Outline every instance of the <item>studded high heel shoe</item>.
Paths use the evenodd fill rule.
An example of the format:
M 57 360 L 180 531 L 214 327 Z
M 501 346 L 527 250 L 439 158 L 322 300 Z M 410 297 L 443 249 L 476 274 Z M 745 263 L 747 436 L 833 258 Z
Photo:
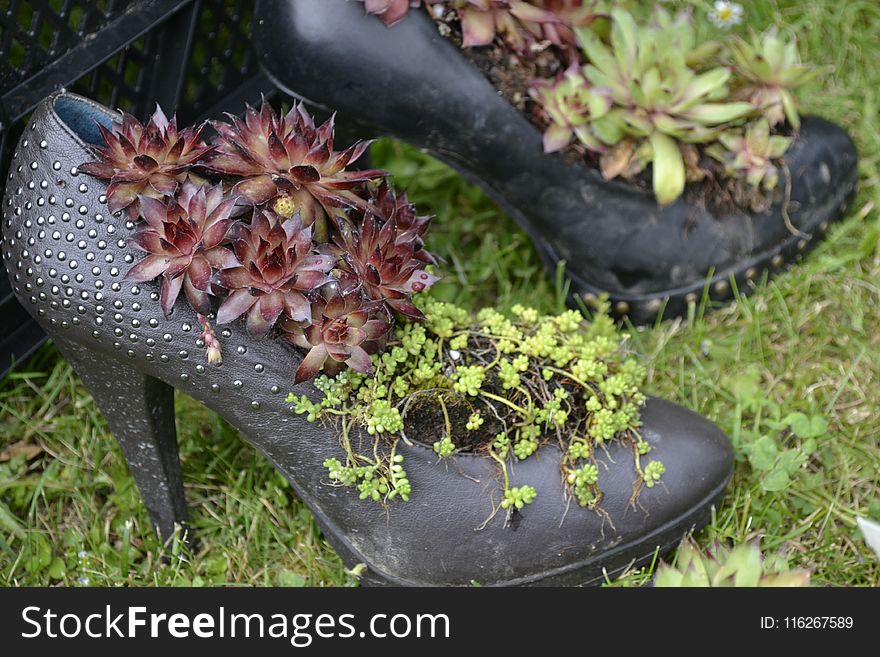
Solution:
M 101 143 L 96 123 L 108 126 L 119 115 L 77 95 L 59 92 L 39 105 L 15 152 L 3 205 L 2 254 L 16 296 L 48 333 L 87 386 L 119 443 L 158 532 L 166 538 L 186 516 L 173 413 L 173 389 L 180 389 L 222 416 L 285 475 L 347 565 L 366 564 L 365 584 L 464 585 L 586 584 L 652 557 L 656 550 L 672 547 L 688 529 L 702 526 L 722 494 L 733 467 L 729 440 L 710 422 L 672 403 L 651 398 L 643 409 L 643 435 L 669 469 L 662 484 L 642 492 L 638 509 L 631 506 L 633 453 L 622 446 L 609 448 L 610 467 L 600 474 L 606 517 L 572 504 L 568 509 L 559 472 L 560 450 L 547 446 L 512 470 L 512 485 L 526 481 L 540 485 L 542 492 L 514 528 L 499 516 L 487 522 L 486 490 L 499 486 L 493 462 L 487 457 L 460 455 L 445 468 L 428 446 L 400 443 L 414 491 L 411 501 L 386 509 L 359 500 L 356 491 L 329 485 L 323 461 L 339 455 L 339 441 L 331 428 L 312 424 L 290 413 L 284 394 L 291 389 L 314 399 L 320 395 L 311 384 L 289 385 L 301 354 L 281 341 L 251 338 L 237 322 L 221 331 L 227 354 L 219 367 L 205 364 L 196 313 L 181 300 L 167 319 L 161 310 L 158 284 L 122 280 L 135 260 L 126 244 L 134 224 L 107 211 L 106 185 L 77 171 L 76 165 L 92 158 L 87 146 Z
M 258 0 L 252 39 L 263 67 L 276 86 L 291 95 L 338 111 L 342 121 L 358 126 L 363 136 L 389 135 L 425 149 L 476 183 L 530 236 L 550 273 L 564 259 L 572 293 L 588 300 L 605 291 L 611 296 L 614 312 L 637 323 L 652 323 L 661 312 L 667 318 L 686 314 L 690 303 L 698 301 L 707 287 L 711 300 L 732 298 L 731 276 L 744 294 L 767 272 L 770 276 L 808 252 L 822 239 L 830 224 L 842 216 L 855 189 L 857 156 L 852 140 L 842 128 L 815 116 L 804 119 L 798 138 L 784 158 L 791 175 L 791 193 L 785 210 L 781 201 L 759 213 L 713 210 L 706 203 L 681 197 L 669 207 L 659 208 L 651 192 L 617 180 L 605 181 L 595 169 L 557 154 L 543 154 L 542 135 L 523 114 L 506 100 L 453 42 L 439 35 L 436 23 L 423 10 L 412 10 L 390 29 L 374 16 L 365 15 L 363 4 L 346 0 Z

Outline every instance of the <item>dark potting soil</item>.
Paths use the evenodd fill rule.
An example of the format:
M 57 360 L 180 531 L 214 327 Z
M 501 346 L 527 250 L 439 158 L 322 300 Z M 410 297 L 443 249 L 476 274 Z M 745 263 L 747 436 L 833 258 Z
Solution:
M 467 452 L 478 452 L 490 444 L 498 433 L 504 430 L 500 421 L 491 415 L 483 405 L 470 401 L 462 394 L 446 391 L 428 395 L 419 395 L 407 411 L 405 422 L 405 431 L 407 438 L 431 446 L 446 435 L 446 419 L 437 395 L 442 395 L 451 430 L 451 438 L 457 449 Z M 484 418 L 484 424 L 476 431 L 467 430 L 466 426 L 472 413 L 479 410 Z
M 516 427 L 522 423 L 522 417 L 505 404 L 480 396 L 475 397 L 447 388 L 417 391 L 401 408 L 407 438 L 431 446 L 449 433 L 457 450 L 465 452 L 486 452 L 499 433 L 506 432 L 512 441 L 515 437 Z M 552 397 L 554 388 L 562 386 L 569 394 L 569 417 L 563 429 L 549 429 L 538 439 L 541 444 L 554 440 L 565 446 L 567 436 L 584 432 L 588 417 L 583 388 L 572 380 L 558 378 L 549 383 L 542 378 L 540 366 L 533 363 L 529 370 L 521 374 L 521 388 L 527 389 L 535 403 L 544 404 Z M 456 364 L 481 364 L 485 366 L 494 361 L 498 353 L 492 341 L 487 338 L 471 339 L 471 347 L 462 353 Z M 522 404 L 522 400 L 511 396 L 511 391 L 504 389 L 495 370 L 491 369 L 481 389 L 496 396 Z M 484 423 L 476 430 L 468 430 L 466 426 L 471 415 L 479 411 Z M 451 365 L 452 361 L 445 352 L 442 360 Z

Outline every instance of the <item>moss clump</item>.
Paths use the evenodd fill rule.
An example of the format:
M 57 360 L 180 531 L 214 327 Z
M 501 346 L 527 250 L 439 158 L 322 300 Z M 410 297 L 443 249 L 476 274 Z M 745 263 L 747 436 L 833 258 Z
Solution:
M 657 460 L 643 465 L 640 459 L 650 451 L 648 443 L 641 439 L 639 409 L 646 399 L 640 388 L 646 373 L 624 348 L 627 336 L 618 334 L 607 314 L 607 301 L 600 301 L 596 316 L 589 324 L 578 311 L 569 310 L 557 315 L 541 315 L 530 308 L 514 307 L 512 317 L 487 308 L 473 317 L 462 308 L 427 297 L 419 300 L 427 321 L 400 325 L 383 354 L 373 356 L 374 377 L 346 370 L 333 378 L 319 377 L 314 384 L 324 395 L 320 403 L 291 394 L 292 410 L 312 420 L 331 420 L 339 422 L 346 462 L 332 458 L 325 463 L 331 481 L 359 488 L 362 498 L 385 502 L 399 496 L 406 501 L 412 491 L 400 455 L 395 452 L 399 440 L 416 440 L 432 447 L 442 460 L 464 451 L 480 453 L 498 462 L 504 484 L 502 509 L 520 509 L 534 500 L 538 492 L 529 487 L 510 488 L 506 464 L 531 457 L 540 447 L 553 443 L 563 452 L 562 475 L 572 497 L 580 506 L 598 507 L 602 497 L 596 451 L 609 441 L 619 441 L 632 448 L 635 458 L 635 489 L 656 484 L 666 468 Z M 359 429 L 374 437 L 374 448 L 364 455 L 354 451 L 348 434 Z

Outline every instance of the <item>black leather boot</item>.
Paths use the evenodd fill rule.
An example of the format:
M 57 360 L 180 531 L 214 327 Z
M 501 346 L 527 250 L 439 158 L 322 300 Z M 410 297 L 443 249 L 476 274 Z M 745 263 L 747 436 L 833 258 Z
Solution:
M 542 134 L 492 86 L 455 44 L 441 36 L 427 12 L 411 10 L 401 22 L 389 28 L 374 16 L 364 15 L 364 4 L 345 0 L 258 0 L 252 40 L 266 72 L 279 88 L 290 94 L 338 111 L 343 122 L 360 123 L 363 136 L 389 135 L 422 147 L 478 184 L 530 235 L 550 272 L 564 259 L 574 294 L 587 298 L 608 291 L 617 315 L 627 315 L 634 323 L 650 323 L 662 310 L 665 318 L 685 314 L 689 302 L 698 301 L 707 285 L 712 300 L 731 298 L 731 275 L 744 294 L 767 272 L 772 275 L 813 248 L 833 222 L 843 215 L 857 182 L 855 145 L 845 131 L 820 117 L 805 117 L 798 138 L 784 157 L 792 178 L 786 220 L 783 200 L 757 214 L 740 211 L 716 212 L 686 195 L 668 207 L 659 208 L 651 192 L 620 181 L 605 182 L 598 171 L 557 154 L 543 154 Z
M 161 312 L 158 282 L 132 284 L 123 277 L 137 260 L 125 242 L 134 227 L 125 214 L 112 215 L 106 207 L 106 184 L 77 171 L 76 165 L 93 158 L 87 147 L 101 142 L 95 121 L 108 125 L 119 116 L 84 98 L 62 92 L 47 98 L 38 108 L 16 149 L 3 203 L 2 254 L 16 296 L 51 337 L 87 386 L 120 444 L 159 533 L 166 538 L 186 515 L 175 436 L 173 389 L 178 388 L 221 415 L 280 470 L 313 513 L 326 537 L 349 566 L 366 563 L 365 584 L 449 585 L 586 584 L 652 558 L 655 550 L 672 548 L 686 531 L 706 523 L 732 472 L 732 448 L 727 438 L 709 421 L 672 403 L 650 398 L 643 410 L 643 436 L 668 469 L 661 484 L 643 491 L 636 506 L 631 505 L 633 454 L 623 446 L 611 447 L 600 478 L 605 516 L 566 502 L 559 467 L 561 451 L 552 445 L 513 468 L 511 485 L 528 481 L 542 491 L 514 527 L 499 514 L 486 524 L 490 509 L 488 495 L 500 486 L 495 462 L 485 456 L 461 455 L 441 464 L 429 446 L 399 443 L 413 490 L 412 500 L 385 508 L 360 500 L 355 490 L 330 486 L 323 460 L 342 455 L 338 437 L 331 427 L 317 425 L 291 413 L 284 397 L 291 390 L 317 400 L 321 395 L 311 384 L 291 385 L 302 354 L 281 340 L 249 337 L 241 320 L 217 331 L 226 346 L 221 366 L 206 363 L 196 314 L 181 296 L 168 319 Z

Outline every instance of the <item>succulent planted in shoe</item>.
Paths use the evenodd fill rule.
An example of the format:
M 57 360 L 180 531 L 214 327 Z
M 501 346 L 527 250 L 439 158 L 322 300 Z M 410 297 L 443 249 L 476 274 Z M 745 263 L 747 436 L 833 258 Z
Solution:
M 272 203 L 273 210 L 287 217 L 298 211 L 305 226 L 318 222 L 316 229 L 320 237 L 325 238 L 326 220 L 344 213 L 345 209 L 363 207 L 364 201 L 362 190 L 366 182 L 379 179 L 386 174 L 377 170 L 346 170 L 347 166 L 355 162 L 367 148 L 369 142 L 360 142 L 341 152 L 333 150 L 333 118 L 318 127 L 301 103 L 296 104 L 284 116 L 279 116 L 268 103 L 264 102 L 259 112 L 248 106 L 243 119 L 230 115 L 230 123 L 216 121 L 211 123 L 219 134 L 214 141 L 215 149 L 205 163 L 210 170 L 218 174 L 236 178 L 233 193 L 254 204 Z
M 427 443 L 441 459 L 460 453 L 477 453 L 496 461 L 504 486 L 499 508 L 520 511 L 541 493 L 530 485 L 511 485 L 508 468 L 533 456 L 542 446 L 555 445 L 561 452 L 559 467 L 567 495 L 582 507 L 599 508 L 603 495 L 598 479 L 603 450 L 610 444 L 622 445 L 632 453 L 634 499 L 643 487 L 652 488 L 666 472 L 663 462 L 647 457 L 652 448 L 640 435 L 640 409 L 646 399 L 640 388 L 646 372 L 631 357 L 606 316 L 607 302 L 600 303 L 596 320 L 588 325 L 577 310 L 553 316 L 542 316 L 533 309 L 515 306 L 512 318 L 491 309 L 481 310 L 475 318 L 461 308 L 424 296 L 420 302 L 427 322 L 399 324 L 383 351 L 373 356 L 372 367 L 350 367 L 369 376 L 347 371 L 334 378 L 321 377 L 316 383 L 324 398 L 316 402 L 303 395 L 291 395 L 295 413 L 307 415 L 310 421 L 341 418 L 346 436 L 361 430 L 374 437 L 374 447 L 365 454 L 347 444 L 346 478 L 338 477 L 338 461 L 328 466 L 335 483 L 355 486 L 368 471 L 370 476 L 392 477 L 394 463 L 381 455 L 402 436 Z M 306 378 L 316 371 L 323 359 L 330 357 L 341 363 L 351 355 L 351 347 L 380 335 L 388 326 L 367 321 L 368 313 L 359 309 L 360 300 L 353 294 L 347 298 L 338 297 L 316 309 L 322 311 L 325 329 L 316 317 L 311 327 L 293 334 L 296 345 L 313 347 L 303 366 Z M 390 499 L 384 494 L 375 499 L 386 503 Z M 357 470 L 368 463 L 370 470 Z
M 419 320 L 424 318 L 423 314 L 411 301 L 412 294 L 424 291 L 437 281 L 438 277 L 425 270 L 426 256 L 419 257 L 424 251 L 419 233 L 427 227 L 423 224 L 420 229 L 400 228 L 394 216 L 384 221 L 371 210 L 367 208 L 359 225 L 355 228 L 345 220 L 338 221 L 338 234 L 335 238 L 342 254 L 343 278 L 353 277 L 362 284 L 370 298 L 383 301 L 392 310 L 412 319 Z
M 210 316 L 219 300 L 216 321 L 223 326 L 244 315 L 249 333 L 264 336 L 283 318 L 293 343 L 309 349 L 310 357 L 297 373 L 297 381 L 314 376 L 323 365 L 334 374 L 346 363 L 362 372 L 370 369 L 366 349 L 373 351 L 394 322 L 386 307 L 417 320 L 423 317 L 410 298 L 438 280 L 424 268 L 437 262 L 423 246 L 430 217 L 419 215 L 404 194 L 397 196 L 380 171 L 346 172 L 344 167 L 364 152 L 365 142 L 339 153 L 333 151 L 333 121 L 318 128 L 301 104 L 281 118 L 265 103 L 259 112 L 248 106 L 244 122 L 234 117 L 232 124 L 217 124 L 220 135 L 213 151 L 205 146 L 199 152 L 209 160 L 181 160 L 173 170 L 184 183 L 166 186 L 158 197 L 139 195 L 128 210 L 141 219 L 129 241 L 148 254 L 125 275 L 132 282 L 146 282 L 162 276 L 161 308 L 168 317 L 181 291 L 200 316 Z M 111 141 L 97 153 L 127 151 L 127 139 L 104 128 L 100 134 Z M 175 122 L 163 122 L 160 110 L 143 132 L 153 134 L 165 125 L 167 135 L 177 135 Z M 127 116 L 120 131 L 137 135 L 139 123 Z M 83 171 L 108 174 L 106 162 L 83 166 Z M 178 143 L 189 144 L 199 133 L 187 127 Z M 220 358 L 220 343 L 214 334 L 208 354 Z M 345 290 L 342 296 L 323 299 L 333 288 Z M 192 176 L 195 167 L 204 168 L 204 178 Z M 332 226 L 323 220 L 333 216 Z
M 577 67 L 570 67 L 554 81 L 544 80 L 535 80 L 530 88 L 530 94 L 548 115 L 548 126 L 544 133 L 543 143 L 545 152 L 553 152 L 565 148 L 575 139 L 592 151 L 602 152 L 607 148 L 594 132 L 593 123 L 606 115 L 611 107 L 611 96 L 606 88 L 589 85 Z
M 716 541 L 705 553 L 691 538 L 687 538 L 680 545 L 674 567 L 662 562 L 659 566 L 653 583 L 654 587 L 807 587 L 810 582 L 810 572 L 806 570 L 791 570 L 783 557 L 763 557 L 757 540 L 730 548 Z
M 767 119 L 762 118 L 748 125 L 742 130 L 735 130 L 723 133 L 719 136 L 718 143 L 710 145 L 706 150 L 708 154 L 722 163 L 728 176 L 746 181 L 750 186 L 768 191 L 775 189 L 779 182 L 779 168 L 776 164 L 788 149 L 793 141 L 791 137 L 770 134 L 770 127 Z
M 282 321 L 285 339 L 308 351 L 295 374 L 295 384 L 311 379 L 321 370 L 329 376 L 335 376 L 346 364 L 354 371 L 364 374 L 373 374 L 373 369 L 369 354 L 374 353 L 383 339 L 391 331 L 392 323 L 386 319 L 381 319 L 383 305 L 379 302 L 366 300 L 361 290 L 356 288 L 346 291 L 331 290 L 328 298 L 320 297 L 312 303 L 310 322 L 296 322 L 290 319 Z
M 148 255 L 128 271 L 126 279 L 141 283 L 162 276 L 161 306 L 167 317 L 182 290 L 201 319 L 210 355 L 219 360 L 221 346 L 205 317 L 213 312 L 211 297 L 217 294 L 222 300 L 217 311 L 217 324 L 227 324 L 244 315 L 249 333 L 263 337 L 282 319 L 288 341 L 309 351 L 295 375 L 297 383 L 314 377 L 321 369 L 336 375 L 345 364 L 360 372 L 371 372 L 369 353 L 375 351 L 394 323 L 386 308 L 418 320 L 424 317 L 410 299 L 439 279 L 424 268 L 437 260 L 423 246 L 430 217 L 419 215 L 404 194 L 398 196 L 380 171 L 344 171 L 367 148 L 363 141 L 341 152 L 333 151 L 333 119 L 318 127 L 301 103 L 280 117 L 265 101 L 259 111 L 247 106 L 244 120 L 231 116 L 231 123 L 213 123 L 219 134 L 213 147 L 198 144 L 199 130 L 187 128 L 178 135 L 176 123 L 158 109 L 145 128 L 128 114 L 113 131 L 98 125 L 107 146 L 95 148 L 102 161 L 83 164 L 82 171 L 111 181 L 110 189 L 120 189 L 112 178 L 130 155 L 134 166 L 143 167 L 149 158 L 158 157 L 162 164 L 151 169 L 159 181 L 153 195 L 136 195 L 130 206 L 132 216 L 144 218 L 130 239 Z M 209 177 L 221 177 L 224 184 L 170 183 L 162 177 L 172 173 L 185 181 L 196 166 L 204 166 Z M 254 206 L 247 221 L 234 209 L 241 200 Z M 142 191 L 151 181 L 146 177 L 131 188 Z M 336 227 L 335 245 L 328 241 L 327 229 Z M 146 154 L 137 156 L 133 142 Z
M 97 124 L 106 145 L 93 148 L 98 160 L 79 164 L 78 169 L 88 174 L 110 182 L 107 192 L 107 202 L 111 213 L 128 208 L 132 217 L 137 217 L 137 201 L 139 196 L 158 198 L 174 195 L 179 185 L 191 174 L 191 168 L 211 152 L 211 148 L 201 141 L 201 127 L 178 129 L 175 116 L 169 121 L 159 106 L 145 125 L 129 114 L 123 114 L 121 120 L 113 123 L 110 128 Z
M 433 217 L 429 215 L 419 215 L 415 206 L 410 203 L 405 192 L 399 194 L 387 181 L 383 181 L 375 188 L 370 187 L 368 205 L 373 208 L 377 215 L 384 218 L 388 222 L 393 222 L 395 227 L 395 242 L 399 245 L 413 248 L 413 258 L 421 261 L 426 264 L 438 264 L 437 258 L 425 248 L 424 239 Z
M 274 325 L 283 312 L 294 321 L 307 321 L 310 316 L 310 303 L 305 295 L 332 280 L 328 274 L 335 264 L 335 257 L 317 254 L 313 246 L 311 226 L 303 226 L 299 214 L 287 219 L 275 215 L 269 210 L 255 210 L 250 225 L 236 224 L 232 237 L 233 251 L 240 266 L 225 269 L 217 273 L 217 282 L 230 292 L 217 311 L 217 323 L 224 324 L 246 314 L 248 331 L 255 335 L 265 335 Z
M 434 19 L 440 22 L 442 32 L 448 32 L 446 25 L 450 20 L 458 21 L 463 47 L 476 47 L 489 45 L 497 38 L 518 55 L 528 57 L 543 50 L 548 43 L 564 51 L 577 47 L 574 29 L 591 26 L 597 19 L 607 16 L 609 2 L 602 0 L 423 0 Z M 419 0 L 363 0 L 367 14 L 376 14 L 388 27 L 396 24 L 406 16 L 409 10 L 423 3 Z
M 417 7 L 421 4 L 421 0 L 359 0 L 365 3 L 365 11 L 369 14 L 373 14 L 378 16 L 386 25 L 391 26 L 403 19 L 407 14 L 410 8 Z
M 587 160 L 597 163 L 605 179 L 637 177 L 651 164 L 653 189 L 660 206 L 667 206 L 682 195 L 686 182 L 703 180 L 709 171 L 701 164 L 703 152 L 698 146 L 717 144 L 721 132 L 730 131 L 748 119 L 765 118 L 772 129 L 786 119 L 794 130 L 800 126 L 793 91 L 814 77 L 816 69 L 801 64 L 794 39 L 788 40 L 772 29 L 747 41 L 737 36 L 722 43 L 698 40 L 690 11 L 674 15 L 657 5 L 649 18 L 644 8 L 595 1 L 565 0 L 429 0 L 435 19 L 448 22 L 451 15 L 460 21 L 462 46 L 488 46 L 501 34 L 500 42 L 512 55 L 543 51 L 548 44 L 553 44 L 559 72 L 554 80 L 534 78 L 527 89 L 540 110 L 533 113 L 544 130 L 544 152 L 563 150 L 575 140 L 598 156 Z M 716 3 L 713 21 L 728 27 L 737 20 L 743 8 L 729 3 Z M 398 7 L 394 22 L 403 17 Z M 546 62 L 534 70 L 548 69 Z M 784 150 L 772 158 L 781 159 Z
M 212 312 L 210 303 L 212 271 L 236 266 L 238 262 L 229 250 L 221 246 L 233 221 L 230 216 L 235 202 L 235 198 L 225 198 L 221 186 L 198 187 L 187 181 L 176 197 L 167 202 L 143 195 L 139 200 L 139 211 L 144 220 L 129 240 L 148 255 L 125 274 L 128 281 L 143 282 L 162 276 L 161 307 L 166 316 L 170 314 L 182 288 L 191 306 L 204 315 Z
M 461 24 L 462 44 L 465 47 L 490 45 L 497 36 L 514 51 L 521 53 L 537 42 L 546 39 L 562 45 L 558 31 L 554 29 L 561 21 L 555 14 L 531 3 L 519 0 L 428 0 L 429 5 L 439 5 L 454 10 Z
M 730 51 L 736 74 L 734 97 L 752 103 L 757 111 L 769 121 L 771 127 L 786 121 L 796 130 L 801 126 L 795 94 L 796 90 L 822 73 L 822 68 L 802 63 L 798 51 L 796 38 L 788 38 L 773 27 L 762 34 L 753 34 L 749 40 L 737 37 L 730 43 Z
M 617 9 L 612 12 L 613 20 L 610 47 L 589 30 L 578 31 L 588 62 L 584 67 L 583 76 L 592 86 L 609 90 L 614 105 L 611 111 L 592 122 L 593 130 L 607 146 L 615 146 L 627 137 L 637 140 L 637 145 L 629 150 L 630 159 L 619 163 L 619 170 L 633 176 L 652 162 L 654 191 L 660 205 L 667 205 L 680 196 L 684 189 L 687 175 L 684 158 L 679 143 L 706 143 L 715 139 L 724 126 L 751 113 L 754 107 L 744 102 L 726 102 L 731 71 L 723 66 L 701 71 L 693 62 L 697 50 L 695 33 L 688 14 L 680 14 L 674 18 L 659 8 L 653 23 L 639 25 L 628 11 Z
M 610 293 L 614 313 L 639 324 L 685 314 L 707 288 L 712 305 L 730 298 L 735 290 L 749 291 L 764 274 L 773 276 L 821 241 L 828 225 L 842 217 L 857 182 L 857 155 L 853 141 L 842 128 L 818 117 L 807 117 L 795 133 L 788 124 L 771 126 L 770 136 L 792 137 L 792 144 L 782 158 L 770 158 L 779 172 L 790 172 L 772 191 L 756 189 L 706 153 L 722 134 L 744 134 L 745 126 L 767 116 L 746 97 L 736 96 L 744 83 L 729 52 L 730 34 L 715 32 L 717 42 L 701 42 L 690 17 L 651 11 L 657 3 L 614 3 L 616 17 L 629 8 L 630 22 L 616 28 L 605 3 L 586 3 L 604 15 L 579 27 L 568 15 L 578 2 L 536 0 L 530 4 L 556 12 L 568 29 L 585 35 L 605 61 L 592 62 L 587 48 L 560 48 L 548 39 L 520 54 L 497 38 L 482 48 L 463 48 L 460 21 L 444 2 L 437 11 L 413 11 L 391 29 L 364 13 L 363 5 L 345 0 L 260 0 L 254 42 L 262 67 L 281 90 L 355 117 L 364 135 L 389 134 L 429 153 L 475 180 L 530 237 L 550 274 L 564 261 L 572 305 Z M 587 89 L 610 95 L 614 85 L 624 102 L 584 125 L 583 94 L 565 73 L 575 61 Z M 617 78 L 595 82 L 583 74 L 584 65 L 618 74 L 630 70 L 633 47 L 637 56 L 655 58 L 639 71 L 641 86 Z M 390 83 L 408 92 L 377 97 L 374 90 Z M 650 192 L 655 175 L 662 208 Z M 543 153 L 568 141 L 557 156 Z M 297 53 L 296 66 L 285 54 L 292 49 Z M 339 85 L 326 85 L 327 78 L 344 81 Z

